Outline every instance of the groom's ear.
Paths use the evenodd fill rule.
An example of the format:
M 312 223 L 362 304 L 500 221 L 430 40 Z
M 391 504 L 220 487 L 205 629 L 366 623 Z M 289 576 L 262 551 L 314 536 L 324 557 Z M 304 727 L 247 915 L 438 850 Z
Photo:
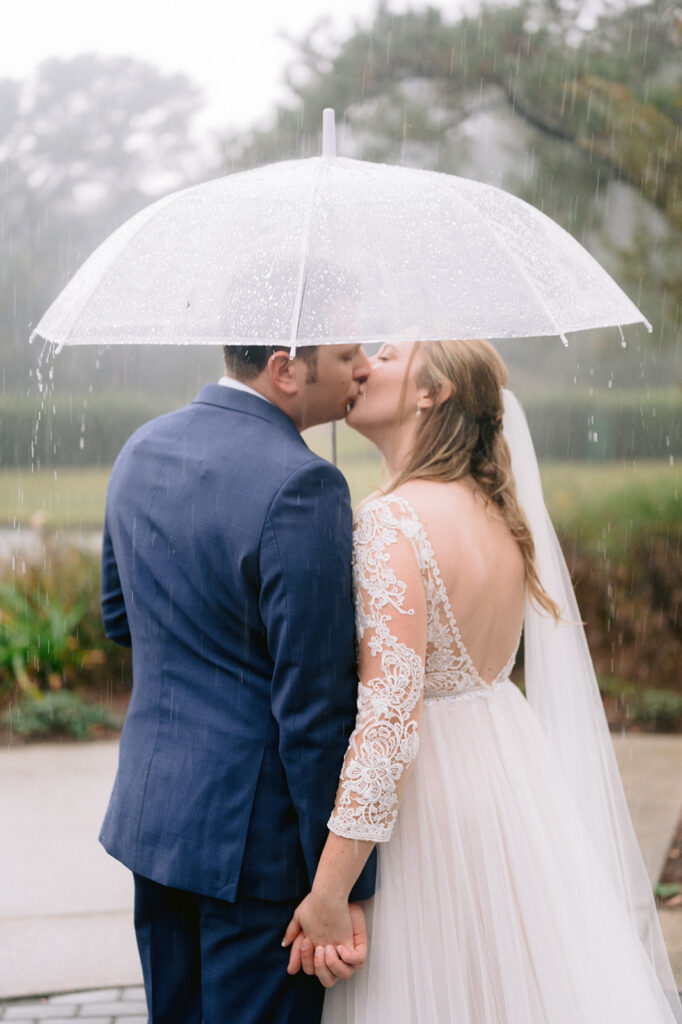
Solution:
M 267 365 L 267 371 L 274 387 L 281 393 L 289 397 L 293 397 L 300 391 L 301 383 L 301 370 L 300 366 L 301 360 L 291 359 L 289 353 L 285 350 L 280 350 L 271 355 Z

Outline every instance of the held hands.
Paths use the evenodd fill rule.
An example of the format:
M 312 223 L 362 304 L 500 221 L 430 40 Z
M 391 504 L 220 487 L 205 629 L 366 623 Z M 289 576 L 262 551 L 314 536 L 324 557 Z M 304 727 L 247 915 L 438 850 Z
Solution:
M 367 939 L 364 913 L 360 905 L 343 900 L 324 898 L 312 891 L 298 907 L 286 931 L 282 945 L 291 947 L 288 974 L 295 974 L 301 969 L 308 975 L 316 974 L 324 987 L 331 987 L 339 980 L 348 980 L 357 968 L 364 964 L 367 953 Z
M 285 948 L 292 944 L 288 972 L 295 975 L 301 968 L 308 975 L 315 974 L 325 987 L 332 987 L 338 980 L 350 978 L 356 969 L 364 964 L 367 953 L 367 938 L 364 914 L 360 904 L 348 903 L 349 895 L 373 847 L 373 842 L 340 837 L 330 831 L 320 858 L 311 893 L 299 904 L 287 929 L 282 944 Z

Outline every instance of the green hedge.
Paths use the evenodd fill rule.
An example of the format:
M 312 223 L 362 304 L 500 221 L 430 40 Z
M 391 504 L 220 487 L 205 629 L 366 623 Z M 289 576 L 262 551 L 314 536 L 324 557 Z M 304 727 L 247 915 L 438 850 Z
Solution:
M 520 396 L 526 412 L 538 456 L 542 460 L 598 461 L 663 458 L 682 455 L 682 390 L 672 388 L 658 391 L 591 392 L 583 390 L 549 390 Z
M 619 459 L 659 459 L 682 455 L 682 392 L 671 388 L 663 391 L 641 392 L 626 391 L 590 393 L 585 389 L 536 391 L 522 397 L 539 457 L 543 460 L 601 461 Z M 8 468 L 37 468 L 49 466 L 86 466 L 111 464 L 128 436 L 143 422 L 178 405 L 177 400 L 154 395 L 101 393 L 85 396 L 59 396 L 42 404 L 38 400 L 17 395 L 3 396 L 0 405 L 0 466 Z
M 85 396 L 78 395 L 49 398 L 44 401 L 15 395 L 4 396 L 0 402 L 0 466 L 7 468 L 37 469 L 49 466 L 110 466 L 128 437 L 144 422 L 177 406 L 179 402 L 154 395 L 103 393 Z

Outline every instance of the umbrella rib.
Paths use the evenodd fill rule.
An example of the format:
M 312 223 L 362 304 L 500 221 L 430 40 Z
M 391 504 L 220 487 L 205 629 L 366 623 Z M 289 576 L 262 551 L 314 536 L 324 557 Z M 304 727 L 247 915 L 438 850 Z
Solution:
M 325 165 L 323 158 L 317 158 L 319 161 L 317 171 L 311 186 L 309 199 L 305 217 L 301 246 L 299 272 L 296 295 L 292 312 L 290 331 L 290 354 L 292 359 L 296 352 L 296 341 L 298 336 L 302 314 L 303 304 L 308 277 L 308 256 L 310 244 L 310 237 L 312 218 L 312 212 L 315 196 L 318 190 L 320 179 Z
M 489 234 L 492 234 L 499 246 L 504 249 L 514 265 L 525 281 L 530 290 L 535 296 L 555 328 L 555 332 L 560 338 L 564 345 L 568 347 L 568 340 L 565 333 L 561 328 L 547 303 L 538 290 L 532 279 L 528 274 L 521 263 L 505 241 L 499 237 L 498 233 L 488 219 L 464 196 L 457 197 L 465 204 L 485 227 Z
M 153 205 L 154 210 L 153 214 L 144 218 L 140 217 L 143 211 L 139 211 L 140 222 L 134 231 L 119 250 L 113 261 L 107 264 L 91 285 L 85 296 L 79 303 L 78 311 L 74 315 L 68 333 L 74 333 L 77 325 L 81 319 L 88 303 L 95 291 L 115 266 L 130 242 L 152 221 L 160 210 L 189 189 L 185 189 L 180 192 L 175 193 L 157 200 Z M 64 341 L 54 341 L 39 331 L 40 322 L 29 337 L 29 344 L 37 337 L 41 337 L 45 340 L 57 345 L 56 352 L 60 352 L 64 345 Z M 105 239 L 85 262 L 82 266 L 95 256 L 99 249 L 106 245 L 109 239 Z M 124 223 L 119 230 L 126 225 Z

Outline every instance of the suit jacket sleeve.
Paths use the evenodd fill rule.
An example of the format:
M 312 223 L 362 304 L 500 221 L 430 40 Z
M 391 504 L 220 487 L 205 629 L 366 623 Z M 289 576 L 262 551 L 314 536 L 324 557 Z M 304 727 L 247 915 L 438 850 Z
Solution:
M 311 883 L 327 834 L 326 821 L 332 807 L 347 743 L 355 719 L 357 688 L 354 641 L 354 618 L 351 583 L 352 516 L 347 485 L 340 472 L 328 463 L 315 461 L 294 472 L 280 489 L 269 510 L 261 543 L 261 613 L 274 666 L 272 684 L 272 709 L 279 728 L 279 750 L 299 825 L 301 844 Z M 368 863 L 351 896 L 361 900 L 373 894 L 374 861 Z
M 131 639 L 120 579 L 107 520 L 105 516 L 102 551 L 101 574 L 101 601 L 103 622 L 106 636 L 123 646 L 131 647 Z

